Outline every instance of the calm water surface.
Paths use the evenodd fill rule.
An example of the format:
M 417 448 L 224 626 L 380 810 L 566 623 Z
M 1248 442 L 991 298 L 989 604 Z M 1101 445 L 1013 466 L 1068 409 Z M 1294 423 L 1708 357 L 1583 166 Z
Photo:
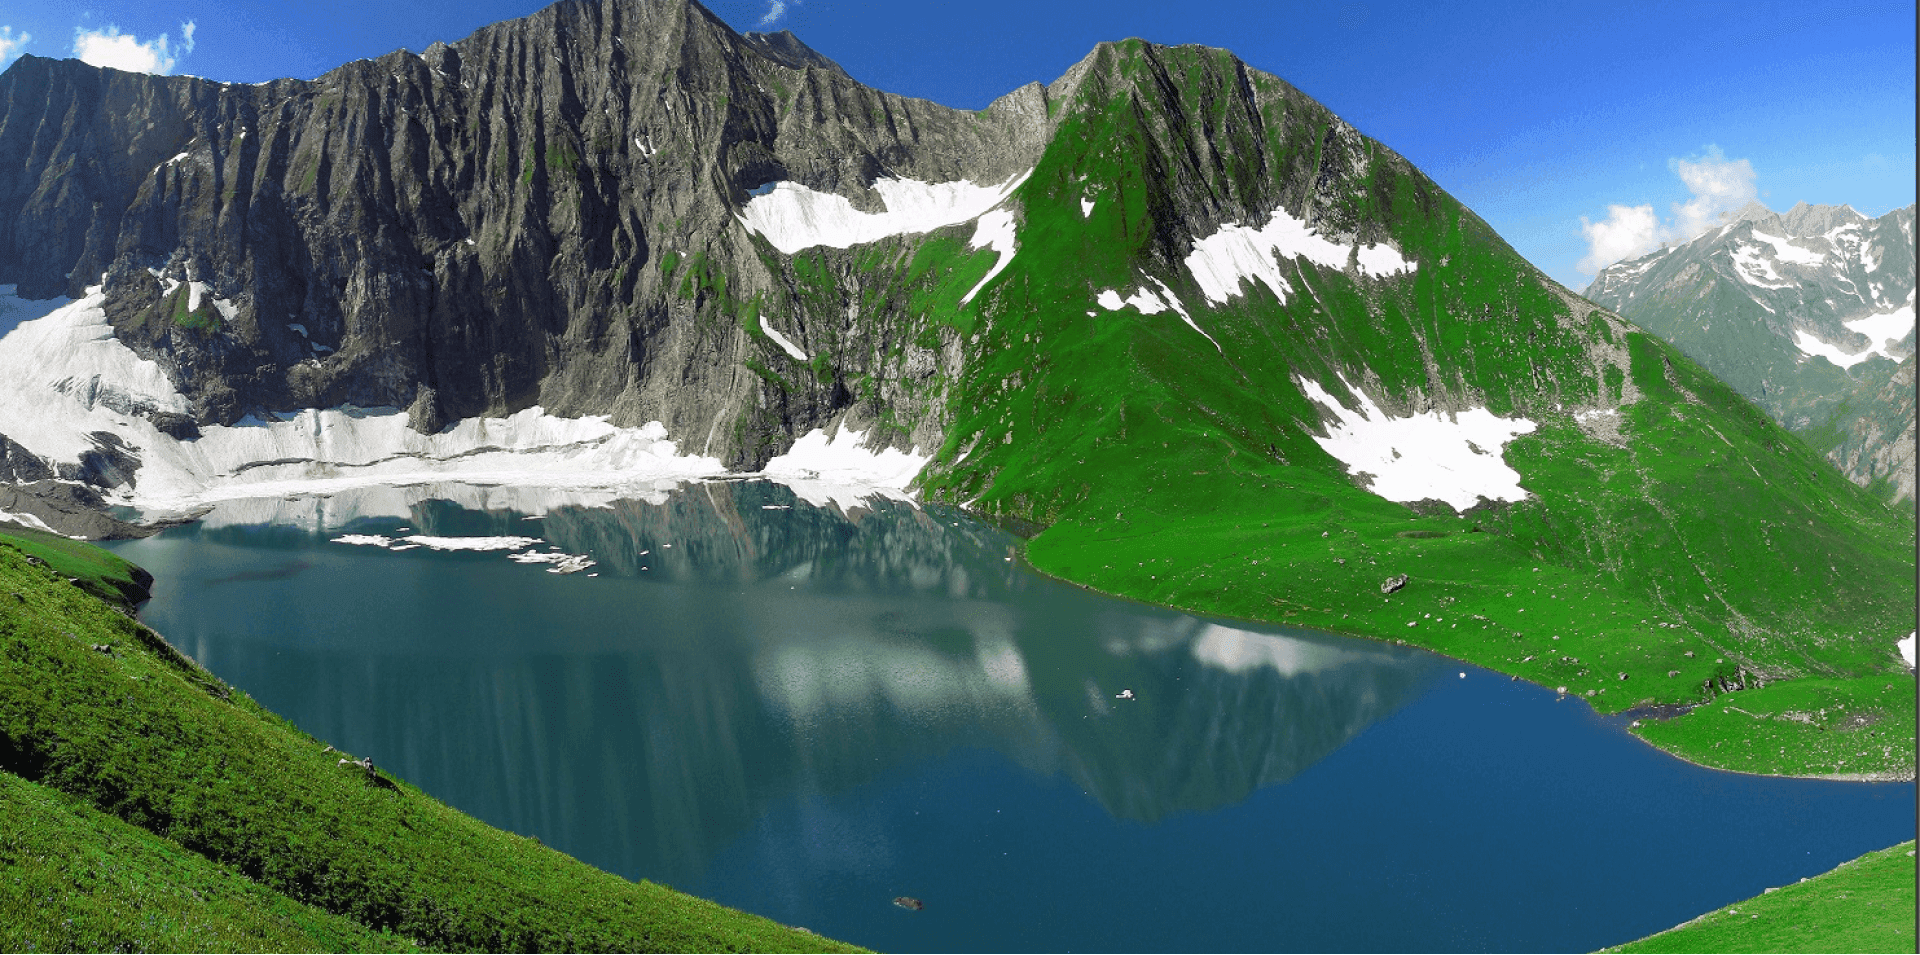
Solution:
M 779 484 L 719 482 L 617 502 L 455 486 L 225 505 L 204 522 L 114 547 L 160 580 L 144 618 L 214 671 L 324 741 L 365 756 L 465 811 L 625 876 L 656 881 L 879 950 L 1586 950 L 1631 939 L 1914 835 L 1914 787 L 1770 779 L 1709 772 L 1663 755 L 1552 692 L 1421 651 L 1281 629 L 1229 625 L 1091 594 L 1020 568 L 1013 538 L 947 510 L 890 503 L 814 506 Z M 598 564 L 565 576 L 491 552 L 402 551 L 334 542 L 341 535 L 526 536 Z M 890 904 L 900 894 L 925 901 L 917 913 Z

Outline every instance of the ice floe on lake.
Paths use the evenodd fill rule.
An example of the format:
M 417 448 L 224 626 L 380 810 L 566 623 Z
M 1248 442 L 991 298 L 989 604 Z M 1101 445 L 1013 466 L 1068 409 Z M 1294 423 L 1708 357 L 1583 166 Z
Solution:
M 506 551 L 508 559 L 521 564 L 550 564 L 549 573 L 572 574 L 596 565 L 596 561 L 585 555 L 575 555 L 557 551 L 537 552 L 530 549 L 546 542 L 538 538 L 515 536 L 489 536 L 455 537 L 424 535 L 411 535 L 397 538 L 376 534 L 345 534 L 331 539 L 336 543 L 360 546 L 372 546 L 398 552 L 422 548 L 446 552 L 474 552 L 478 553 Z
M 1356 399 L 1360 409 L 1349 410 L 1314 381 L 1295 379 L 1304 394 L 1332 416 L 1322 422 L 1329 435 L 1314 440 L 1353 474 L 1370 476 L 1369 491 L 1388 499 L 1405 503 L 1437 498 L 1463 511 L 1483 499 L 1516 502 L 1529 494 L 1520 484 L 1520 475 L 1503 461 L 1504 447 L 1515 437 L 1535 431 L 1536 423 L 1526 418 L 1500 418 L 1482 407 L 1452 414 L 1434 411 L 1401 418 L 1391 417 L 1342 377 L 1341 382 Z

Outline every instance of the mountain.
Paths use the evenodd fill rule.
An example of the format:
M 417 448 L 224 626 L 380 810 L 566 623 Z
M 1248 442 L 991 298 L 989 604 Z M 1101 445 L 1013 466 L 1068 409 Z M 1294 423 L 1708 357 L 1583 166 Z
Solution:
M 1602 269 L 1584 295 L 1663 337 L 1818 448 L 1857 484 L 1881 487 L 1892 500 L 1915 499 L 1915 389 L 1914 360 L 1915 254 L 1913 205 L 1871 219 L 1846 206 L 1799 205 L 1781 215 L 1752 202 L 1721 227 L 1685 243 Z
M 1417 168 L 1290 85 L 1217 49 L 1104 42 L 1058 79 L 1017 89 L 976 114 L 869 90 L 790 36 L 739 35 L 690 0 L 571 0 L 447 45 L 350 64 L 313 81 L 238 86 L 22 58 L 0 76 L 0 274 L 31 317 L 0 339 L 0 450 L 23 511 L 56 492 L 151 509 L 433 475 L 499 484 L 668 481 L 750 470 L 857 481 L 884 462 L 889 481 L 1033 533 L 1025 554 L 1036 567 L 1087 586 L 1171 606 L 1418 643 L 1581 695 L 1608 711 L 1823 680 L 1863 713 L 1886 680 L 1911 680 L 1893 642 L 1912 626 L 1914 529 L 1676 348 L 1549 280 Z M 1688 717 L 1708 763 L 1736 725 Z M 1911 774 L 1910 751 L 1885 769 Z

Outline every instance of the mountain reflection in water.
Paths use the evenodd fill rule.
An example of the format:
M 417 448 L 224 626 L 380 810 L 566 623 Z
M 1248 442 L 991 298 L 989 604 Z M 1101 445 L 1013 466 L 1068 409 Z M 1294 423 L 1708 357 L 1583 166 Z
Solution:
M 685 885 L 774 804 L 844 791 L 964 747 L 998 751 L 1035 775 L 1067 777 L 1114 816 L 1141 822 L 1218 808 L 1297 775 L 1412 698 L 1437 669 L 1437 657 L 1374 643 L 1239 629 L 1091 594 L 1018 567 L 1016 539 L 952 512 L 881 499 L 851 510 L 810 505 L 779 484 L 723 482 L 620 501 L 521 491 L 502 509 L 497 488 L 376 489 L 319 499 L 235 502 L 125 555 L 152 568 L 164 589 L 146 617 L 216 671 L 321 739 L 374 758 L 448 803 L 626 875 Z M 390 552 L 329 542 L 341 534 L 531 537 L 596 561 L 598 577 L 548 575 L 493 553 Z M 228 581 L 220 606 L 171 607 L 167 594 L 192 592 L 191 579 Z M 258 571 L 264 550 L 302 552 L 298 579 Z M 275 629 L 252 623 L 260 606 L 274 606 Z M 184 559 L 183 537 L 205 544 Z

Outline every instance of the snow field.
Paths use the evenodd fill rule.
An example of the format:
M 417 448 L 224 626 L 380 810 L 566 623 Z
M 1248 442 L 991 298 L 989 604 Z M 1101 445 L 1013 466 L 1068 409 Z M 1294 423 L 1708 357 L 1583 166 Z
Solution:
M 1031 174 L 1031 169 L 997 186 L 979 186 L 967 180 L 944 183 L 931 183 L 902 179 L 881 179 L 872 184 L 885 206 L 885 212 L 869 213 L 857 211 L 847 199 L 790 182 L 777 182 L 769 193 L 751 198 L 738 217 L 746 228 L 767 238 L 781 252 L 790 254 L 819 245 L 843 249 L 890 236 L 918 234 L 973 220 L 997 206 Z
M 965 305 L 1009 264 L 1017 248 L 1014 219 L 1011 212 L 1004 210 L 995 210 L 982 215 L 978 220 L 975 233 L 968 246 L 971 250 L 989 246 L 997 252 L 998 258 L 987 274 L 961 298 L 960 304 Z
M 271 421 L 251 419 L 233 427 L 208 426 L 198 440 L 180 441 L 161 433 L 142 414 L 155 411 L 185 414 L 192 410 L 156 363 L 142 359 L 113 337 L 102 308 L 104 296 L 96 285 L 79 301 L 24 303 L 8 294 L 8 314 L 40 312 L 0 339 L 0 435 L 48 461 L 75 463 L 96 445 L 90 434 L 103 431 L 122 440 L 142 462 L 124 502 L 161 510 L 238 497 L 333 491 L 359 486 L 457 479 L 496 483 L 620 485 L 661 478 L 684 479 L 725 473 L 718 459 L 681 454 L 658 422 L 638 428 L 614 428 L 604 416 L 563 420 L 535 407 L 506 418 L 465 420 L 439 435 L 421 435 L 406 427 L 406 415 L 399 410 L 311 409 Z
M 803 363 L 809 360 L 807 354 L 768 323 L 766 316 L 762 314 L 759 319 L 760 328 L 791 357 Z
M 1795 346 L 1808 357 L 1823 357 L 1844 371 L 1867 360 L 1877 354 L 1897 362 L 1902 360 L 1904 356 L 1893 353 L 1889 346 L 1896 345 L 1914 331 L 1916 316 L 1911 294 L 1909 304 L 1888 313 L 1875 314 L 1843 323 L 1847 329 L 1866 335 L 1872 341 L 1868 348 L 1856 354 L 1849 354 L 1801 330 L 1794 330 Z
M 1282 208 L 1276 207 L 1268 224 L 1258 230 L 1230 223 L 1211 235 L 1197 240 L 1185 263 L 1210 303 L 1221 304 L 1238 295 L 1241 280 L 1263 281 L 1283 303 L 1292 289 L 1279 271 L 1279 260 L 1302 257 L 1322 266 L 1345 270 L 1351 257 L 1356 259 L 1361 273 L 1372 278 L 1413 271 L 1417 266 L 1390 246 L 1376 244 L 1360 247 L 1335 243 L 1313 232 L 1303 220 L 1293 217 Z
M 1773 247 L 1775 257 L 1778 261 L 1796 264 L 1818 264 L 1824 261 L 1825 255 L 1792 244 L 1789 239 L 1775 236 L 1761 232 L 1756 229 L 1751 234 L 1754 239 L 1767 243 Z
M 1371 475 L 1369 491 L 1398 503 L 1437 498 L 1462 511 L 1481 499 L 1515 501 L 1528 497 L 1518 474 L 1501 458 L 1506 444 L 1515 437 L 1535 431 L 1537 423 L 1525 418 L 1501 419 L 1482 407 L 1451 415 L 1435 411 L 1404 418 L 1392 418 L 1342 377 L 1341 381 L 1360 403 L 1358 412 L 1346 409 L 1316 382 L 1295 378 L 1302 392 L 1332 415 L 1323 422 L 1329 436 L 1314 440 L 1355 475 Z
M 1116 311 L 1129 306 L 1134 307 L 1143 314 L 1151 315 L 1170 310 L 1175 312 L 1192 328 L 1207 338 L 1224 355 L 1224 350 L 1216 340 L 1196 323 L 1171 290 L 1156 278 L 1142 276 L 1159 287 L 1159 294 L 1143 288 L 1130 297 L 1123 300 L 1116 290 L 1102 290 L 1096 297 L 1096 303 L 1108 311 Z M 1090 318 L 1096 314 L 1089 311 Z
M 798 440 L 788 452 L 769 461 L 762 474 L 790 485 L 794 480 L 865 488 L 901 490 L 906 488 L 930 459 L 930 455 L 921 455 L 918 451 L 904 452 L 889 448 L 876 452 L 863 447 L 868 432 L 846 430 L 842 425 L 830 439 L 823 429 L 815 429 Z

